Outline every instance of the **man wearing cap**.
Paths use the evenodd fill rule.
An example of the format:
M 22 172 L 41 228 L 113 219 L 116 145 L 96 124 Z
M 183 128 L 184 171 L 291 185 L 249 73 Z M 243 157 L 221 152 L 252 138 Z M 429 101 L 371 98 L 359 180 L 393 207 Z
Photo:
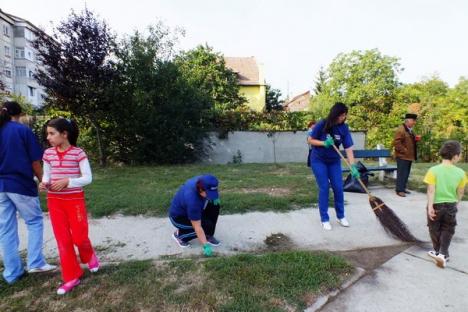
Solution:
M 172 236 L 181 248 L 190 247 L 189 241 L 197 237 L 203 247 L 203 253 L 207 256 L 212 256 L 212 246 L 218 246 L 220 243 L 214 236 L 216 226 L 220 208 L 218 188 L 218 180 L 214 175 L 206 174 L 207 175 L 196 176 L 186 181 L 179 189 L 173 199 L 169 211 L 169 218 L 171 222 L 177 229 Z
M 397 166 L 396 194 L 399 196 L 404 197 L 410 193 L 406 188 L 411 168 L 412 162 L 417 159 L 416 137 L 413 131 L 413 128 L 416 123 L 417 115 L 409 113 L 405 115 L 405 120 L 403 124 L 399 126 L 395 133 L 394 140 L 395 154 Z

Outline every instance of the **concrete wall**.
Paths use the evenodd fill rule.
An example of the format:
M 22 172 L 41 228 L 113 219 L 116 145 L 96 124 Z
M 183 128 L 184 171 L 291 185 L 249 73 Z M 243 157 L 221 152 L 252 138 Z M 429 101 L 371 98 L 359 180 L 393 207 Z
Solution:
M 233 156 L 237 156 L 239 150 L 243 163 L 263 163 L 306 162 L 308 151 L 308 147 L 306 141 L 307 135 L 307 131 L 287 132 L 271 132 L 235 131 L 229 132 L 227 138 L 221 140 L 217 132 L 210 133 L 210 139 L 213 144 L 212 150 L 204 162 L 215 164 L 225 164 L 233 161 Z M 352 132 L 355 149 L 364 149 L 365 143 L 365 132 Z

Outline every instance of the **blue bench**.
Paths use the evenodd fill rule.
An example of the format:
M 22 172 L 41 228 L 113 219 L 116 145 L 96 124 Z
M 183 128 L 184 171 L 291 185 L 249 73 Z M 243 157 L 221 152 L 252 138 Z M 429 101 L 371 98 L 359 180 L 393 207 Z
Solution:
M 395 165 L 388 165 L 385 158 L 391 157 L 391 151 L 387 149 L 377 149 L 373 150 L 353 150 L 354 157 L 357 159 L 362 158 L 379 158 L 379 166 L 366 166 L 369 172 L 376 171 L 381 171 L 384 173 L 392 173 L 398 169 Z M 349 172 L 349 168 L 343 166 L 342 172 Z M 342 155 L 347 158 L 345 151 L 341 151 Z M 383 180 L 383 175 L 382 178 Z

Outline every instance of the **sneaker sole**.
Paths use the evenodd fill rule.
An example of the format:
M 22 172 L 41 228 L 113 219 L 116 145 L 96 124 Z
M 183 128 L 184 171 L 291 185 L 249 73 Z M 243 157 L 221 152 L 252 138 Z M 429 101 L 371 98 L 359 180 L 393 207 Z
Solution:
M 61 291 L 60 294 L 58 289 L 57 291 L 57 295 L 63 296 L 64 295 L 70 293 L 73 289 L 79 285 L 80 285 L 81 281 L 79 279 L 78 282 L 70 289 L 69 290 L 62 293 Z
M 51 272 L 56 270 L 56 268 L 52 268 L 54 269 L 43 270 L 39 269 L 33 269 L 26 271 L 30 274 L 39 273 Z
M 208 241 L 208 245 L 209 244 L 212 246 L 217 247 L 221 245 L 221 243 L 215 244 Z
M 174 234 L 172 234 L 172 237 L 176 242 L 179 247 L 184 248 L 190 247 L 190 245 L 185 246 L 180 244 L 178 239 L 176 238 Z
M 348 225 L 346 225 L 342 224 L 339 220 L 338 223 L 343 227 L 350 227 L 349 223 Z
M 436 260 L 435 258 L 436 264 L 437 266 L 441 268 L 445 268 L 444 260 L 443 262 L 441 259 L 437 258 Z

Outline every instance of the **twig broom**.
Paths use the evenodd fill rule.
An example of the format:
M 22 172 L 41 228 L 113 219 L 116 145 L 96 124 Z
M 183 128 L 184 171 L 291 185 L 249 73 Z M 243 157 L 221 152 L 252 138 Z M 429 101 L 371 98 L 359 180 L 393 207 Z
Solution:
M 358 178 L 359 183 L 368 195 L 369 197 L 369 202 L 372 209 L 379 221 L 386 231 L 396 238 L 402 241 L 407 242 L 421 242 L 414 237 L 405 224 L 394 212 L 394 211 L 385 204 L 381 199 L 377 197 L 372 195 L 360 178 Z M 332 146 L 346 164 L 351 170 L 351 166 L 347 159 L 343 156 L 336 146 L 333 144 Z

